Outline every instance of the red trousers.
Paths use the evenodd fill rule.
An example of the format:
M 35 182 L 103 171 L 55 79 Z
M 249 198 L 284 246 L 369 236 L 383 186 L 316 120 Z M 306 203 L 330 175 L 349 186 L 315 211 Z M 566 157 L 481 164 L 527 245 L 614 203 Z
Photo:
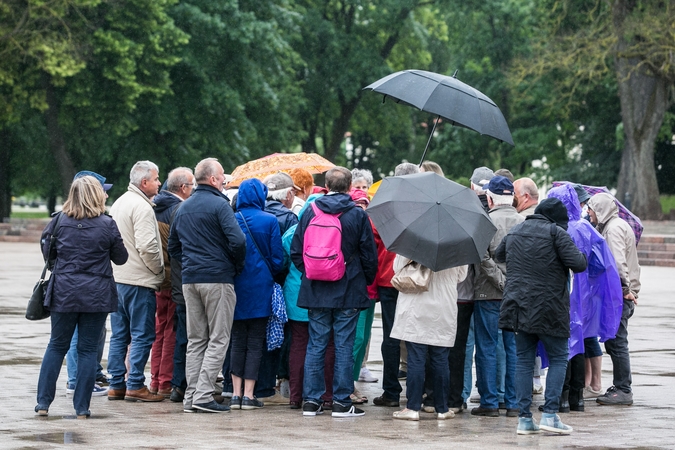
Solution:
M 151 380 L 150 387 L 152 391 L 161 390 L 171 390 L 171 382 L 173 375 L 173 361 L 176 338 L 174 326 L 174 318 L 176 306 L 171 297 L 171 289 L 156 292 L 156 337 L 151 352 Z

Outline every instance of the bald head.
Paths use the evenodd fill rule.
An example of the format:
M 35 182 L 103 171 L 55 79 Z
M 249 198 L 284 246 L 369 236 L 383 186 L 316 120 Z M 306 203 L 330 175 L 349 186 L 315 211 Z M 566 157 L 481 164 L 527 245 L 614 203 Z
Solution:
M 538 189 L 534 181 L 530 178 L 525 177 L 519 179 L 514 182 L 515 197 L 517 198 L 517 211 L 520 212 L 533 206 L 538 204 L 538 198 L 539 196 Z

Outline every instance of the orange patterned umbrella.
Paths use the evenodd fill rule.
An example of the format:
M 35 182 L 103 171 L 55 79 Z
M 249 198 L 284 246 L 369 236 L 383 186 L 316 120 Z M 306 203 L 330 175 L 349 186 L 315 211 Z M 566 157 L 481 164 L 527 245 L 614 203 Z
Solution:
M 279 172 L 288 172 L 293 169 L 298 168 L 302 168 L 313 174 L 325 172 L 336 166 L 318 154 L 314 153 L 276 153 L 265 157 L 248 162 L 236 168 L 231 174 L 233 178 L 229 185 L 232 186 L 238 186 L 243 180 L 254 178 L 263 179 L 267 176 Z

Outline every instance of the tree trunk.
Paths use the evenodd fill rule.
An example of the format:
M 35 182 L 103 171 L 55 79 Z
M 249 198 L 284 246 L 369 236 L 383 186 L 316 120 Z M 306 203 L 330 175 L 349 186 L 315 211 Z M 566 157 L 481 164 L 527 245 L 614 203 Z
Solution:
M 67 150 L 64 135 L 59 123 L 59 104 L 49 75 L 44 74 L 43 79 L 43 86 L 46 92 L 46 100 L 49 108 L 45 111 L 45 116 L 50 150 L 54 157 L 61 180 L 62 192 L 64 196 L 67 196 L 74 176 L 76 172 L 73 163 Z
M 334 161 L 340 150 L 345 134 L 348 130 L 351 119 L 361 99 L 360 91 L 354 98 L 347 102 L 344 101 L 344 97 L 340 94 L 340 115 L 334 123 L 331 129 L 330 139 L 327 146 L 325 148 L 325 157 L 330 161 Z
M 645 66 L 639 66 L 639 60 L 634 58 L 622 58 L 621 53 L 628 45 L 622 32 L 623 18 L 629 13 L 627 4 L 617 1 L 614 13 L 614 24 L 618 39 L 615 62 L 617 75 L 625 141 L 617 189 L 617 198 L 633 211 L 641 219 L 660 219 L 662 215 L 659 192 L 654 164 L 654 146 L 668 106 L 668 84 L 666 80 L 648 71 Z
M 11 178 L 10 167 L 10 144 L 9 133 L 7 129 L 0 129 L 0 223 L 11 216 L 11 193 L 10 182 Z

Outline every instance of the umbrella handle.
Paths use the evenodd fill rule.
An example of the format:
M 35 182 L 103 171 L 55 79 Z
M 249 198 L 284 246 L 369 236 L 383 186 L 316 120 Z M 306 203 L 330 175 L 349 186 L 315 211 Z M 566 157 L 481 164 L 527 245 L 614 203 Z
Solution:
M 418 167 L 421 167 L 423 162 L 424 162 L 430 142 L 434 134 L 437 124 L 440 119 L 441 116 L 439 115 L 434 122 L 431 133 L 428 140 L 420 162 Z

